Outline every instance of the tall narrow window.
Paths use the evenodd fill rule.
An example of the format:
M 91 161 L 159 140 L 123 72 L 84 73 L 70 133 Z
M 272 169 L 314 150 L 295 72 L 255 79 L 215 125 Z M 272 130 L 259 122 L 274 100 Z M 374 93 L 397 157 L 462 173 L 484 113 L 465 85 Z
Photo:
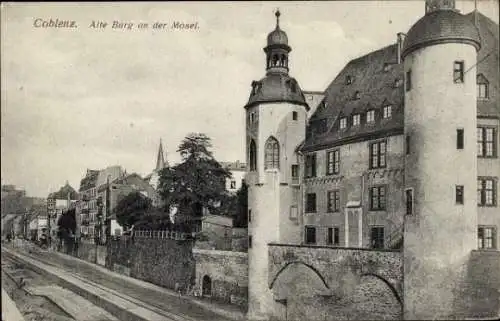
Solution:
M 297 120 L 298 118 L 298 114 L 295 110 L 294 112 L 293 110 L 292 115 L 293 120 Z
M 386 143 L 385 141 L 381 141 L 379 142 L 371 143 L 370 146 L 370 155 L 369 160 L 370 164 L 369 165 L 370 169 L 382 168 L 386 167 Z
M 252 237 L 250 234 L 248 237 L 248 248 L 252 248 Z
M 384 227 L 376 226 L 378 227 L 372 227 L 371 230 L 371 247 L 375 249 L 383 249 L 384 247 Z
M 383 112 L 383 118 L 386 119 L 391 118 L 392 116 L 392 106 L 390 105 L 386 105 L 385 107 L 384 105 Z
M 360 116 L 361 116 L 360 114 L 356 114 L 354 115 L 353 116 L 353 126 L 357 126 L 360 125 L 361 120 Z
M 305 177 L 308 178 L 312 177 L 316 177 L 316 154 L 312 153 L 314 154 L 306 155 L 306 166 Z
M 333 191 L 328 191 L 327 194 L 327 211 L 330 212 L 339 212 L 340 210 L 340 192 L 337 190 Z
M 333 244 L 333 228 L 328 228 L 327 233 L 327 238 L 326 243 L 330 245 Z
M 250 167 L 250 171 L 256 171 L 257 169 L 257 152 L 256 145 L 254 140 L 251 140 L 249 149 Z
M 316 211 L 316 194 L 314 193 L 310 193 L 306 195 L 306 212 L 309 213 L 315 213 Z
M 406 81 L 405 88 L 406 91 L 410 91 L 412 88 L 412 74 L 411 69 L 406 72 L 406 76 L 405 81 Z
M 477 76 L 477 95 L 478 99 L 488 99 L 489 95 L 489 83 L 487 79 L 481 74 L 480 74 L 478 75 Z
M 462 61 L 456 61 L 454 62 L 453 77 L 453 81 L 456 83 L 463 83 L 464 81 L 464 62 Z
M 265 169 L 270 169 L 279 168 L 279 144 L 277 140 L 273 137 L 271 137 L 267 140 L 265 148 Z
M 497 197 L 497 193 L 496 182 L 493 178 L 478 178 L 478 186 L 477 193 L 478 191 L 477 198 L 479 206 L 496 206 Z
M 496 128 L 490 127 L 477 127 L 478 151 L 478 157 L 496 157 L 497 153 L 497 135 Z
M 347 126 L 347 119 L 346 117 L 342 117 L 340 120 L 340 129 L 345 129 Z
M 297 183 L 298 183 L 299 177 L 299 165 L 295 164 L 294 164 L 292 165 L 291 166 L 291 172 L 292 182 Z
M 413 189 L 410 188 L 405 190 L 405 194 L 406 210 L 406 214 L 409 215 L 413 215 Z
M 457 139 L 456 146 L 457 144 L 457 149 L 464 149 L 464 129 L 457 129 Z
M 326 243 L 329 245 L 338 245 L 339 243 L 339 228 L 337 227 L 329 227 L 327 231 L 327 236 Z
M 340 150 L 335 150 L 333 151 L 328 151 L 327 154 L 327 175 L 332 175 L 337 174 L 339 173 L 340 165 Z
M 376 186 L 370 188 L 370 210 L 372 211 L 376 211 L 385 210 L 386 208 L 386 190 L 385 186 Z
M 496 227 L 480 226 L 478 228 L 478 248 L 481 249 L 496 249 Z
M 464 204 L 464 186 L 462 185 L 456 185 L 456 192 L 455 190 L 456 198 L 456 204 Z
M 311 226 L 305 226 L 305 243 L 308 244 L 316 244 L 316 228 Z
M 406 135 L 406 142 L 405 146 L 406 150 L 406 155 L 409 155 L 411 150 L 411 145 L 410 147 L 411 140 L 410 135 Z
M 375 111 L 373 110 L 371 110 L 367 112 L 366 118 L 366 122 L 369 123 L 373 123 L 375 120 Z
M 252 220 L 252 210 L 250 209 L 248 209 L 248 222 L 251 222 Z

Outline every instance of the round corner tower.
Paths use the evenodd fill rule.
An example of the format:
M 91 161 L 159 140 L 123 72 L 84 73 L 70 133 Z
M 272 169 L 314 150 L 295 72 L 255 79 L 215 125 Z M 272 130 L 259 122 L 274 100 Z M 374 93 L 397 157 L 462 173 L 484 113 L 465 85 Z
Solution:
M 404 121 L 406 141 L 405 172 L 405 193 L 407 201 L 407 212 L 405 218 L 404 245 L 404 319 L 446 319 L 459 317 L 463 307 L 462 294 L 466 286 L 467 265 L 471 251 L 477 248 L 477 183 L 476 126 L 477 119 L 476 88 L 476 74 L 477 52 L 481 45 L 478 31 L 472 22 L 456 10 L 454 0 L 426 0 L 426 15 L 412 26 L 407 35 L 402 53 L 405 76 L 405 108 Z
M 267 45 L 264 49 L 266 56 L 266 76 L 259 81 L 252 81 L 252 90 L 246 108 L 246 136 L 248 199 L 248 222 L 249 240 L 248 257 L 249 263 L 248 318 L 255 320 L 267 319 L 275 313 L 276 304 L 268 284 L 268 243 L 300 243 L 300 230 L 297 220 L 291 218 L 291 206 L 300 203 L 299 185 L 295 183 L 298 176 L 298 159 L 296 151 L 305 138 L 308 106 L 297 81 L 289 75 L 289 54 L 291 50 L 286 33 L 280 29 L 279 22 L 280 12 L 276 11 L 276 28 L 267 36 Z

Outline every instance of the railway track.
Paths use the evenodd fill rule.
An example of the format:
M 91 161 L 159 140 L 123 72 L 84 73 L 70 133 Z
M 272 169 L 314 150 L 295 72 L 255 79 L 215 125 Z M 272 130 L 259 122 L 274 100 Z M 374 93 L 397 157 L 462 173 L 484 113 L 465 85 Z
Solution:
M 60 265 L 47 259 L 33 253 L 27 253 L 23 252 L 22 255 L 36 261 L 57 269 L 62 269 L 68 274 L 89 286 L 96 288 L 111 294 L 121 299 L 129 302 L 143 309 L 151 311 L 163 317 L 167 321 L 189 321 L 206 320 L 204 319 L 197 319 L 178 313 L 170 311 L 166 311 L 163 306 L 150 302 L 146 303 L 141 300 L 119 292 L 115 290 L 92 281 L 85 277 L 77 273 L 68 271 L 60 266 Z M 3 253 L 2 257 L 7 257 L 10 262 L 14 262 L 16 264 L 23 264 L 22 261 L 12 256 L 8 257 L 6 252 Z
M 50 281 L 34 271 L 29 269 L 26 265 L 12 258 L 2 255 L 1 272 L 2 270 L 2 287 L 14 302 L 26 321 L 34 320 L 59 321 L 69 321 L 74 320 L 65 310 L 60 308 L 57 304 L 44 296 L 32 295 L 25 289 L 30 286 L 39 285 L 50 284 Z

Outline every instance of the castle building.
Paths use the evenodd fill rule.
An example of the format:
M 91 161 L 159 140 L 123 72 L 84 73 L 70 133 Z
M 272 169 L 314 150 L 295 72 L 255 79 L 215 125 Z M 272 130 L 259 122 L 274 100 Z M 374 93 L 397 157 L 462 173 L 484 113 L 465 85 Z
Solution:
M 403 35 L 399 34 L 397 43 L 375 51 L 349 62 L 346 66 L 325 90 L 325 98 L 311 117 L 307 130 L 307 137 L 301 149 L 304 156 L 301 185 L 304 191 L 304 242 L 312 244 L 363 247 L 388 248 L 400 245 L 402 240 L 404 214 L 408 209 L 405 201 L 404 172 L 407 152 L 420 149 L 418 138 L 405 135 L 404 102 L 405 85 L 412 86 L 411 80 L 406 80 L 401 57 L 403 46 Z M 477 177 L 478 213 L 481 235 L 489 235 L 488 247 L 498 248 L 498 238 L 491 244 L 499 224 L 497 201 L 497 185 L 500 165 L 497 157 L 499 104 L 498 95 L 498 25 L 480 13 L 476 12 L 464 16 L 463 21 L 470 23 L 477 21 L 482 46 L 478 53 L 475 89 L 478 95 L 476 102 L 478 164 Z M 434 134 L 438 136 L 441 125 L 434 124 Z M 457 62 L 457 74 L 465 71 Z M 438 89 L 444 93 L 447 88 L 441 84 Z M 457 175 L 461 171 L 452 167 Z
M 302 91 L 296 80 L 289 75 L 288 60 L 291 49 L 286 33 L 280 29 L 278 11 L 276 29 L 268 35 L 266 48 L 266 77 L 254 82 L 246 108 L 246 129 L 249 235 L 249 319 L 263 319 L 272 309 L 272 300 L 268 285 L 268 244 L 273 243 L 373 249 L 402 249 L 404 259 L 404 319 L 446 318 L 451 313 L 468 258 L 472 250 L 498 250 L 500 245 L 497 233 L 500 222 L 498 203 L 498 178 L 500 174 L 500 162 L 498 158 L 500 114 L 499 91 L 499 26 L 478 11 L 463 15 L 457 11 L 453 0 L 427 0 L 425 14 L 406 34 L 398 33 L 395 43 L 350 61 L 322 93 Z M 431 292 L 442 287 L 443 291 Z

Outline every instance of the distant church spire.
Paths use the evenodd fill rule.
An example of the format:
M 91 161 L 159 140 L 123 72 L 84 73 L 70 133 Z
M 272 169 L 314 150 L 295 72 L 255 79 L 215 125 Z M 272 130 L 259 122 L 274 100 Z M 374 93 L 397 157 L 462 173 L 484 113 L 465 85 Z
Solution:
M 155 170 L 158 171 L 166 167 L 167 164 L 166 163 L 164 158 L 162 142 L 161 137 L 160 139 L 159 150 L 158 150 L 156 167 Z

